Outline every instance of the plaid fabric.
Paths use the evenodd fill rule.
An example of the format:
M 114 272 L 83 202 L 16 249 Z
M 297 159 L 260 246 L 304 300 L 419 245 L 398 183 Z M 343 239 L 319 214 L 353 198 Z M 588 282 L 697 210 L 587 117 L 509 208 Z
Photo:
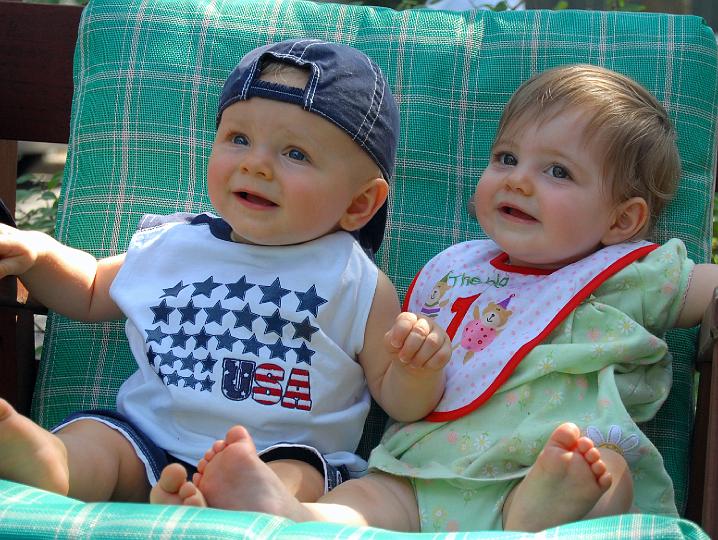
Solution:
M 348 527 L 335 524 L 299 523 L 265 514 L 176 506 L 123 503 L 84 503 L 20 485 L 0 480 L 0 535 L 3 539 L 26 538 L 81 539 L 86 538 L 116 540 L 125 538 L 148 540 L 190 540 L 214 538 L 229 539 L 315 540 L 319 539 L 386 540 L 420 540 L 425 539 L 448 540 L 527 540 L 550 539 L 633 540 L 640 538 L 709 540 L 708 536 L 696 525 L 689 521 L 651 515 L 630 515 L 579 522 L 547 530 L 537 534 L 514 532 L 481 532 L 442 534 L 412 534 L 369 528 Z
M 680 192 L 658 227 L 657 241 L 676 235 L 684 240 L 693 259 L 704 262 L 709 257 L 717 104 L 716 41 L 699 17 L 578 11 L 473 12 L 457 13 L 418 10 L 399 12 L 380 8 L 274 0 L 93 0 L 84 12 L 75 59 L 75 84 L 70 147 L 57 226 L 58 239 L 103 257 L 124 251 L 141 214 L 210 210 L 203 180 L 214 132 L 214 115 L 221 83 L 243 53 L 259 45 L 291 37 L 308 36 L 349 43 L 368 53 L 384 69 L 397 97 L 403 120 L 396 178 L 391 188 L 389 229 L 378 261 L 403 294 L 420 265 L 447 245 L 483 235 L 464 209 L 488 157 L 490 145 L 502 107 L 517 86 L 533 73 L 560 64 L 579 62 L 601 64 L 632 76 L 663 100 L 677 127 L 684 170 Z M 150 538 L 161 531 L 173 537 L 200 536 L 245 526 L 260 535 L 298 533 L 313 537 L 351 535 L 353 530 L 307 525 L 289 527 L 286 522 L 262 516 L 132 505 L 85 505 L 5 482 L 0 484 L 0 496 L 6 503 L 0 509 L 0 530 L 29 532 L 35 526 L 67 535 L 105 532 L 114 539 L 124 534 Z M 32 414 L 45 427 L 80 408 L 113 407 L 117 387 L 134 369 L 121 322 L 86 325 L 53 315 L 50 320 Z M 675 385 L 668 402 L 646 429 L 663 454 L 676 487 L 679 506 L 685 502 L 691 418 L 693 332 L 673 332 L 670 340 L 675 356 Z M 660 537 L 702 534 L 684 522 L 645 516 L 630 516 L 557 529 L 556 537 L 622 538 L 638 531 Z M 363 447 L 370 448 L 383 423 L 376 422 Z

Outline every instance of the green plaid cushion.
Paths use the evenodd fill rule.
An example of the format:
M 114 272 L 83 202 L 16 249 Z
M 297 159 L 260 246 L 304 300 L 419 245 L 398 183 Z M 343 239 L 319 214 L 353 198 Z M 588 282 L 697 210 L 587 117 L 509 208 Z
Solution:
M 31 539 L 46 538 L 75 540 L 81 538 L 116 540 L 125 538 L 147 540 L 247 539 L 298 540 L 338 539 L 367 540 L 490 540 L 538 540 L 544 538 L 571 540 L 581 539 L 602 540 L 634 540 L 638 538 L 710 540 L 708 536 L 696 525 L 689 521 L 653 515 L 630 515 L 573 523 L 537 534 L 514 532 L 481 532 L 442 534 L 412 534 L 368 528 L 348 527 L 336 524 L 300 523 L 264 514 L 175 506 L 124 503 L 84 503 L 20 485 L 0 480 L 0 537 L 4 539 L 22 538 Z
M 684 240 L 693 259 L 704 262 L 709 257 L 711 221 L 710 215 L 717 111 L 715 38 L 701 19 L 690 16 L 571 11 L 477 12 L 456 13 L 418 10 L 399 12 L 386 9 L 285 0 L 93 0 L 84 12 L 75 59 L 75 86 L 70 145 L 57 228 L 58 239 L 103 257 L 124 251 L 141 214 L 210 210 L 203 179 L 213 137 L 216 102 L 224 78 L 243 54 L 258 45 L 291 37 L 308 36 L 349 43 L 366 52 L 381 65 L 395 91 L 403 119 L 396 178 L 391 187 L 389 229 L 378 261 L 402 294 L 423 262 L 448 245 L 483 234 L 464 209 L 487 159 L 500 111 L 514 89 L 533 73 L 560 64 L 582 62 L 600 64 L 632 76 L 663 100 L 677 127 L 684 170 L 680 193 L 659 225 L 657 241 L 676 235 Z M 53 315 L 49 322 L 33 410 L 34 419 L 48 427 L 69 413 L 80 408 L 113 407 L 117 387 L 134 369 L 120 322 L 86 325 Z M 66 499 L 53 499 L 48 523 L 64 523 L 61 530 L 84 530 L 86 526 L 109 527 L 104 517 L 136 524 L 144 538 L 157 528 L 177 536 L 214 532 L 229 522 L 283 531 L 277 520 L 257 516 L 220 518 L 228 513 L 112 505 L 81 505 Z M 670 335 L 675 358 L 675 386 L 667 404 L 646 429 L 661 450 L 676 487 L 679 506 L 685 501 L 691 416 L 693 331 Z M 594 536 L 615 538 L 650 525 L 658 536 L 692 530 L 684 522 L 634 516 L 611 520 Z M 0 515 L 38 519 L 38 512 L 16 505 Z M 334 535 L 338 528 L 299 528 L 309 536 Z M 0 497 L 13 501 L 15 484 L 0 483 Z M 25 490 L 20 498 L 45 502 L 41 492 Z

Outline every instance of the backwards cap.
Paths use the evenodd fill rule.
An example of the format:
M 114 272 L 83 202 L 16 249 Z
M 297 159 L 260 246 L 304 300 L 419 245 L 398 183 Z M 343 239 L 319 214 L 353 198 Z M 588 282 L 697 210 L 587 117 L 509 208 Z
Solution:
M 217 118 L 218 126 L 224 110 L 234 103 L 256 97 L 292 103 L 331 122 L 348 134 L 376 163 L 387 182 L 393 177 L 399 132 L 399 114 L 397 105 L 380 68 L 362 52 L 346 45 L 311 39 L 294 39 L 260 47 L 249 52 L 232 71 L 226 81 L 220 96 Z M 259 79 L 264 63 L 272 61 L 311 70 L 305 88 L 297 88 Z M 386 202 L 369 222 L 354 234 L 364 248 L 375 254 L 383 239 L 387 213 Z

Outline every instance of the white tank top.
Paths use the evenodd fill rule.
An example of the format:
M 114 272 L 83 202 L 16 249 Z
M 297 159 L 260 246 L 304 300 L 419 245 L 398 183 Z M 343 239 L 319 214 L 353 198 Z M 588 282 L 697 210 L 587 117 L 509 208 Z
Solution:
M 192 221 L 166 223 L 134 233 L 123 265 L 111 287 L 110 294 L 128 318 L 126 324 L 127 338 L 139 368 L 119 389 L 117 407 L 160 446 L 173 455 L 195 465 L 207 449 L 235 423 L 246 426 L 259 450 L 279 442 L 303 443 L 317 448 L 331 463 L 361 469 L 364 462 L 353 454 L 361 435 L 370 400 L 363 372 L 355 357 L 363 347 L 364 330 L 376 287 L 378 270 L 351 235 L 340 231 L 301 245 L 276 247 L 240 244 L 228 240 L 229 226 L 222 220 L 203 214 Z

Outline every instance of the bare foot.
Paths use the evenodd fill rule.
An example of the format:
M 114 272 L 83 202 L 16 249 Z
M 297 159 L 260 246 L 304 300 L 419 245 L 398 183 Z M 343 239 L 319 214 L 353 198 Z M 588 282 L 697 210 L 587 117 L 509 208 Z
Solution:
M 163 504 L 193 506 L 204 507 L 208 506 L 203 495 L 197 486 L 193 483 L 187 480 L 187 471 L 180 463 L 173 463 L 164 468 L 157 483 L 152 489 L 150 493 L 150 502 L 154 504 Z
M 564 423 L 554 430 L 534 465 L 526 476 L 511 493 L 504 507 L 504 528 L 508 530 L 539 531 L 550 527 L 584 518 L 593 508 L 612 483 L 611 475 L 591 439 L 582 436 L 578 427 L 571 423 Z
M 0 398 L 0 478 L 18 482 L 61 494 L 67 495 L 69 488 L 69 475 L 66 448 L 60 439 L 25 417 L 16 412 L 6 400 Z
M 201 479 L 208 464 L 217 454 L 226 448 L 227 444 L 225 440 L 216 440 L 210 449 L 206 451 L 204 457 L 199 462 L 197 466 L 197 472 L 194 473 L 193 478 L 193 482 L 197 485 L 201 484 Z
M 215 508 L 263 512 L 286 517 L 299 521 L 303 521 L 311 518 L 301 503 L 289 493 L 280 479 L 257 455 L 256 448 L 247 430 L 240 426 L 235 426 L 228 431 L 225 440 L 216 442 L 198 465 L 198 471 L 192 479 L 204 495 L 208 504 Z

